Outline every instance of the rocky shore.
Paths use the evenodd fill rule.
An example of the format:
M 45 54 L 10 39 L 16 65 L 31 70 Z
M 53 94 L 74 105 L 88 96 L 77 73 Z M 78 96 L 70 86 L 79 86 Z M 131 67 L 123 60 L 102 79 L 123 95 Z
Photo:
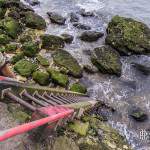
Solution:
M 42 17 L 35 13 L 31 7 L 24 4 L 18 0 L 0 0 L 0 51 L 4 53 L 9 60 L 11 66 L 14 70 L 18 79 L 26 83 L 35 84 L 52 87 L 62 88 L 85 94 L 87 91 L 87 87 L 79 82 L 85 72 L 89 74 L 93 74 L 97 72 L 104 74 L 114 75 L 118 77 L 122 74 L 122 69 L 121 56 L 139 55 L 143 54 L 146 55 L 150 53 L 150 29 L 144 24 L 138 21 L 132 19 L 119 16 L 113 17 L 107 28 L 107 33 L 105 41 L 105 45 L 94 48 L 90 54 L 90 57 L 92 66 L 90 65 L 81 66 L 77 60 L 67 51 L 65 49 L 66 44 L 71 44 L 74 39 L 74 35 L 66 33 L 60 35 L 44 34 L 47 27 L 47 23 Z M 129 150 L 131 148 L 126 141 L 118 132 L 107 125 L 107 119 L 102 114 L 104 113 L 96 113 L 89 109 L 84 115 L 81 120 L 76 120 L 73 122 L 69 122 L 68 125 L 63 128 L 59 129 L 54 137 L 52 146 L 48 141 L 46 144 L 46 148 L 56 150 L 62 149 L 67 150 L 108 150 L 112 149 L 117 150 Z M 52 24 L 56 24 L 61 26 L 65 25 L 67 19 L 70 21 L 74 27 L 82 31 L 83 32 L 77 36 L 80 40 L 86 43 L 97 41 L 104 36 L 104 32 L 94 31 L 88 26 L 80 23 L 78 15 L 85 17 L 93 17 L 94 13 L 82 10 L 80 14 L 72 13 L 66 18 L 54 12 L 46 12 Z M 147 114 L 139 108 L 132 108 L 128 115 L 136 121 L 144 121 L 148 119 Z M 30 113 L 20 110 L 14 115 L 11 110 L 17 106 L 11 105 L 8 110 L 12 115 L 16 120 L 16 118 L 24 122 L 30 118 Z M 135 63 L 136 68 L 149 75 L 150 70 L 149 66 Z M 29 5 L 39 5 L 39 1 L 29 0 Z M 103 105 L 99 105 L 96 109 L 103 110 Z M 40 143 L 33 144 L 40 147 Z M 24 148 L 24 144 L 18 144 L 23 148 Z M 47 52 L 51 56 L 47 58 Z M 16 109 L 20 109 L 18 106 Z

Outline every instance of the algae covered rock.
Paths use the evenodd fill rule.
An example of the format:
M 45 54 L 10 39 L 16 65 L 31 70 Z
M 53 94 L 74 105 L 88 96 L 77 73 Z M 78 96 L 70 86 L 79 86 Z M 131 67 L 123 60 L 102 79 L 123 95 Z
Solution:
M 43 49 L 54 50 L 61 48 L 65 47 L 64 46 L 64 40 L 60 37 L 59 36 L 44 34 L 46 35 L 41 36 L 42 42 L 42 47 Z
M 121 75 L 121 65 L 122 67 L 119 54 L 114 50 L 109 47 L 105 46 L 97 48 L 96 49 L 95 47 L 94 52 L 91 58 L 92 63 L 98 68 L 100 72 L 105 73 L 111 74 L 115 74 L 119 76 Z
M 72 43 L 72 42 L 74 38 L 72 35 L 64 33 L 65 34 L 61 34 L 62 39 L 67 43 Z
M 57 137 L 52 148 L 52 150 L 79 150 L 79 148 L 72 139 L 71 139 L 66 136 L 59 136 L 61 137 Z
M 46 23 L 44 19 L 40 16 L 34 13 L 34 12 L 29 11 L 25 13 L 24 22 L 25 23 L 27 27 L 34 29 L 36 29 L 41 30 L 46 28 Z
M 11 36 L 10 37 L 15 39 L 22 31 L 22 27 L 18 21 L 12 18 L 8 17 L 4 19 L 0 22 L 0 28 L 4 29 L 6 31 L 7 35 Z
M 108 26 L 107 31 L 106 43 L 110 45 L 120 52 L 120 53 L 124 55 L 137 54 L 149 53 L 150 51 L 150 30 L 147 25 L 144 24 L 135 20 L 134 19 L 117 16 L 113 17 Z
M 15 52 L 16 51 L 18 47 L 16 43 L 10 43 L 6 45 L 6 52 Z
M 3 19 L 5 15 L 6 11 L 6 9 L 4 8 L 0 8 L 0 19 Z
M 48 73 L 46 72 L 41 71 L 38 71 L 34 72 L 32 76 L 35 81 L 41 85 L 48 85 L 50 80 L 49 81 L 50 78 Z
M 80 36 L 80 39 L 83 41 L 88 42 L 92 42 L 96 41 L 104 35 L 102 32 L 92 31 L 87 31 L 83 32 Z
M 84 85 L 77 83 L 75 83 L 71 85 L 70 89 L 71 91 L 85 94 L 87 91 L 86 87 Z
M 37 59 L 42 66 L 49 66 L 49 61 L 45 58 L 40 55 L 39 56 L 38 54 Z
M 0 45 L 4 45 L 9 43 L 11 39 L 7 36 L 9 35 L 1 34 L 0 35 Z
M 49 73 L 51 78 L 53 82 L 61 86 L 66 87 L 69 81 L 68 76 L 61 73 L 60 72 L 49 68 L 48 70 L 47 68 L 48 73 Z
M 14 64 L 20 60 L 24 58 L 24 54 L 22 52 L 20 53 L 19 53 L 15 55 L 11 58 L 11 63 Z
M 86 136 L 89 128 L 89 124 L 87 121 L 86 123 L 79 121 L 75 120 L 77 121 L 72 122 L 74 123 L 69 123 L 68 128 L 69 126 L 69 129 L 82 136 Z
M 67 69 L 68 70 L 68 74 L 69 74 L 75 77 L 80 77 L 78 78 L 82 77 L 82 70 L 80 66 L 77 61 L 71 54 L 64 50 L 56 50 L 58 51 L 54 52 L 53 57 L 53 59 L 56 64 L 57 65 L 58 65 Z
M 16 72 L 23 76 L 28 77 L 37 69 L 37 65 L 34 63 L 33 63 L 30 61 L 23 59 L 19 61 L 15 64 L 14 68 Z
M 31 41 L 30 42 L 26 42 L 23 44 L 21 49 L 23 50 L 25 56 L 32 57 L 34 57 L 37 53 L 39 51 L 39 47 L 38 44 Z

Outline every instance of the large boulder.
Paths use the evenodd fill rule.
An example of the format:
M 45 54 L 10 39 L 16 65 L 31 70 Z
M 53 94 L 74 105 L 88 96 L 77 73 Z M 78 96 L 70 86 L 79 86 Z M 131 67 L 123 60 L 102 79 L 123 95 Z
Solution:
M 82 70 L 80 66 L 77 61 L 71 54 L 64 50 L 56 50 L 58 51 L 54 52 L 53 57 L 54 62 L 58 65 L 67 69 L 68 70 L 68 74 L 69 74 L 75 77 L 80 77 L 78 78 L 82 77 Z
M 32 57 L 34 57 L 37 53 L 39 51 L 39 47 L 38 44 L 31 41 L 29 42 L 27 42 L 23 44 L 21 49 L 23 50 L 25 56 Z
M 91 60 L 94 65 L 98 68 L 100 72 L 105 73 L 111 74 L 115 74 L 119 76 L 121 75 L 121 65 L 122 67 L 119 54 L 114 50 L 107 46 L 102 46 L 104 47 L 99 47 L 94 49 L 93 55 L 91 56 Z
M 92 42 L 96 41 L 104 35 L 102 32 L 92 31 L 87 31 L 83 32 L 80 36 L 80 39 L 83 41 L 88 42 Z
M 87 88 L 83 85 L 78 83 L 75 83 L 71 85 L 70 89 L 71 91 L 85 94 L 87 92 Z
M 34 29 L 42 30 L 46 28 L 46 23 L 44 19 L 40 16 L 34 13 L 34 12 L 28 11 L 30 12 L 26 12 L 25 15 L 24 19 L 23 20 L 27 27 Z
M 46 72 L 41 71 L 38 71 L 34 72 L 32 76 L 35 81 L 41 85 L 48 85 L 50 80 L 49 74 Z
M 63 74 L 56 70 L 50 68 L 46 70 L 49 72 L 47 73 L 49 73 L 51 78 L 53 82 L 61 86 L 66 87 L 69 82 L 69 80 L 68 76 Z
M 106 43 L 110 45 L 120 52 L 120 53 L 124 55 L 137 54 L 149 53 L 150 51 L 150 30 L 147 25 L 143 24 L 143 23 L 136 21 L 130 18 L 126 18 L 118 16 L 115 16 L 111 21 L 108 26 L 107 31 Z
M 23 59 L 19 61 L 15 64 L 14 69 L 16 72 L 23 76 L 27 77 L 31 76 L 32 73 L 37 69 L 37 65 L 33 63 L 30 61 Z
M 64 40 L 60 37 L 59 36 L 44 34 L 46 35 L 41 36 L 42 42 L 42 47 L 43 49 L 54 50 L 61 48 L 65 47 L 64 46 Z
M 60 25 L 64 25 L 66 20 L 66 18 L 65 18 L 59 14 L 55 12 L 49 12 L 47 13 L 52 23 L 55 23 Z

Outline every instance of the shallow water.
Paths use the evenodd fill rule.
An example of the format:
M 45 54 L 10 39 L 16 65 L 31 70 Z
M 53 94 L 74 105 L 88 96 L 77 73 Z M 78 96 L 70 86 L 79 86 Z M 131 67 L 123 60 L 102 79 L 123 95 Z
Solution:
M 113 127 L 118 129 L 122 134 L 126 136 L 128 140 L 136 150 L 148 150 L 150 146 L 147 141 L 142 141 L 139 136 L 141 130 L 149 128 L 150 121 L 143 123 L 136 123 L 128 117 L 128 111 L 131 106 L 139 106 L 145 110 L 150 116 L 150 92 L 150 76 L 146 76 L 142 74 L 133 67 L 132 63 L 141 61 L 146 60 L 150 60 L 150 56 L 132 56 L 128 57 L 122 57 L 122 74 L 120 78 L 113 76 L 99 74 L 91 75 L 84 74 L 84 78 L 80 81 L 88 86 L 88 92 L 91 97 L 102 100 L 117 109 L 118 113 L 110 118 L 109 122 Z M 86 50 L 92 50 L 96 47 L 104 44 L 104 38 L 103 38 L 96 42 L 90 43 L 86 43 L 79 41 L 78 36 L 82 31 L 74 28 L 68 18 L 66 25 L 62 26 L 51 24 L 48 19 L 46 13 L 49 11 L 54 11 L 59 13 L 64 16 L 68 17 L 70 12 L 77 12 L 83 8 L 89 11 L 94 11 L 96 15 L 95 17 L 86 18 L 80 17 L 80 22 L 91 26 L 93 30 L 101 31 L 105 32 L 105 30 L 110 19 L 115 15 L 119 15 L 133 18 L 137 20 L 141 21 L 150 26 L 150 10 L 149 8 L 150 4 L 150 0 L 40 0 L 41 4 L 38 6 L 33 7 L 37 13 L 44 17 L 47 21 L 48 26 L 47 33 L 59 35 L 65 32 L 72 34 L 75 38 L 71 45 L 66 45 L 65 49 L 69 51 L 79 61 L 81 65 L 90 64 L 89 56 L 83 52 Z

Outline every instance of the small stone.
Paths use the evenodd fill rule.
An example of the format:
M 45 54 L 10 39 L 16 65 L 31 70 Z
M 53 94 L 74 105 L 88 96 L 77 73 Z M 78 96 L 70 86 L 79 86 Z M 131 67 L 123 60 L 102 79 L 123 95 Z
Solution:
M 88 30 L 92 29 L 91 28 L 90 26 L 80 23 L 74 23 L 73 26 L 79 29 Z
M 71 85 L 70 89 L 71 91 L 85 94 L 87 91 L 86 87 L 84 85 L 77 83 L 75 83 Z
M 103 37 L 104 34 L 102 32 L 90 31 L 84 31 L 80 36 L 80 38 L 82 41 L 91 42 L 97 41 L 99 38 Z
M 74 12 L 70 13 L 70 22 L 78 22 L 79 21 L 79 17 L 74 13 L 72 13 Z
M 60 25 L 64 25 L 66 20 L 67 19 L 61 16 L 61 15 L 54 12 L 47 12 L 48 15 L 52 23 L 55 23 Z
M 72 42 L 74 38 L 73 36 L 65 33 L 63 34 L 61 34 L 62 39 L 67 43 L 72 43 Z

